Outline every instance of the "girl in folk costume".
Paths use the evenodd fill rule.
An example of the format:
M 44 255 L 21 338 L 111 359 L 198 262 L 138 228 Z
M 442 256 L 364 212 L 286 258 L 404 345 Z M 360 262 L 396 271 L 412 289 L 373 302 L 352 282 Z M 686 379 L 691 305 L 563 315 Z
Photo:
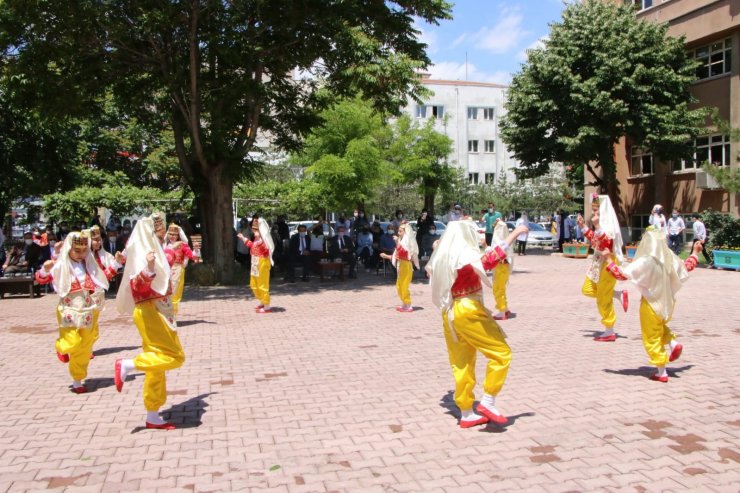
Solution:
M 60 299 L 57 309 L 57 317 L 59 328 L 59 336 L 56 342 L 57 357 L 63 362 L 68 362 L 70 374 L 73 380 L 72 389 L 76 394 L 85 393 L 89 389 L 81 382 L 86 378 L 94 344 L 98 337 L 98 318 L 104 302 L 105 291 L 108 287 L 108 279 L 93 257 L 90 247 L 90 231 L 70 233 L 66 238 L 56 261 L 48 260 L 36 274 L 36 280 L 41 284 L 52 284 Z
M 128 374 L 135 369 L 145 373 L 143 396 L 147 413 L 146 428 L 173 430 L 174 425 L 163 420 L 159 415 L 159 410 L 166 401 L 166 371 L 178 368 L 184 363 L 185 357 L 177 332 L 174 310 L 169 297 L 171 293 L 171 275 L 170 262 L 163 248 L 166 229 L 163 215 L 157 213 L 138 221 L 126 245 L 126 264 L 121 285 L 116 298 L 118 311 L 123 315 L 133 314 L 133 319 L 142 339 L 142 352 L 133 359 L 117 359 L 115 365 L 115 383 L 117 390 L 121 391 Z
M 675 336 L 666 323 L 671 320 L 678 291 L 698 262 L 698 254 L 701 250 L 701 244 L 695 243 L 692 254 L 684 261 L 674 254 L 666 243 L 664 230 L 651 228 L 645 232 L 636 251 L 634 260 L 627 266 L 622 268 L 613 263 L 608 266 L 608 270 L 616 279 L 632 281 L 638 288 L 642 295 L 640 307 L 640 322 L 644 347 L 650 359 L 650 364 L 656 366 L 657 372 L 650 379 L 662 382 L 668 382 L 666 364 L 679 358 L 684 347 L 677 342 Z M 670 349 L 670 354 L 664 349 L 667 344 Z
M 270 282 L 270 271 L 273 264 L 272 256 L 275 249 L 273 241 L 270 233 L 270 228 L 267 222 L 264 218 L 259 218 L 257 222 L 252 222 L 252 229 L 254 236 L 254 240 L 249 240 L 240 233 L 236 236 L 250 249 L 251 260 L 250 279 L 250 287 L 258 303 L 255 309 L 257 313 L 271 313 L 269 288 Z
M 613 328 L 616 322 L 616 315 L 613 303 L 615 292 L 616 279 L 608 274 L 606 268 L 611 260 L 618 265 L 624 261 L 622 252 L 623 244 L 620 228 L 617 217 L 608 195 L 602 195 L 592 194 L 592 215 L 591 219 L 594 229 L 588 229 L 582 216 L 577 217 L 578 227 L 582 228 L 583 234 L 591 243 L 594 253 L 582 287 L 582 293 L 588 297 L 595 298 L 597 306 L 605 331 L 593 340 L 601 342 L 612 342 L 616 340 L 616 335 Z M 625 312 L 628 306 L 628 300 L 627 291 L 622 290 L 621 295 L 622 306 Z
M 109 282 L 115 277 L 118 271 L 122 267 L 124 260 L 122 254 L 117 251 L 115 256 L 108 252 L 102 248 L 103 242 L 101 232 L 99 226 L 93 226 L 90 228 L 91 246 L 92 254 L 99 267 L 104 273 Z
M 430 276 L 433 302 L 442 312 L 444 334 L 455 381 L 455 401 L 461 411 L 460 427 L 467 428 L 492 421 L 497 424 L 504 424 L 508 420 L 495 408 L 495 399 L 504 384 L 511 358 L 511 350 L 506 342 L 504 333 L 484 305 L 482 285 L 491 285 L 485 271 L 492 269 L 503 262 L 507 257 L 505 249 L 513 243 L 517 235 L 528 230 L 525 226 L 519 226 L 500 244 L 488 248 L 485 253 L 481 254 L 476 224 L 471 221 L 463 220 L 449 223 L 426 267 Z M 476 351 L 480 351 L 488 360 L 483 387 L 484 397 L 473 411 L 474 400 Z
M 395 309 L 400 312 L 413 312 L 411 297 L 409 288 L 413 275 L 413 268 L 412 263 L 418 270 L 419 266 L 418 253 L 418 245 L 416 241 L 416 233 L 407 221 L 403 221 L 398 228 L 398 236 L 395 249 L 393 255 L 389 255 L 381 252 L 380 256 L 391 261 L 393 266 L 397 269 L 397 279 L 396 286 L 399 297 L 403 304 Z
M 494 225 L 492 240 L 492 245 L 502 245 L 507 254 L 505 259 L 494 268 L 493 294 L 495 298 L 497 313 L 494 317 L 495 320 L 507 320 L 511 314 L 508 308 L 506 293 L 506 287 L 510 277 L 510 273 L 513 268 L 513 260 L 510 251 L 506 242 L 509 232 L 506 223 L 499 217 Z
M 197 264 L 200 260 L 200 253 L 197 243 L 193 251 L 188 245 L 188 239 L 181 227 L 173 222 L 168 228 L 165 248 L 165 252 L 173 257 L 173 262 L 171 270 L 171 281 L 173 292 L 171 298 L 175 315 L 177 314 L 184 290 L 185 280 L 185 270 L 188 260 L 192 260 Z

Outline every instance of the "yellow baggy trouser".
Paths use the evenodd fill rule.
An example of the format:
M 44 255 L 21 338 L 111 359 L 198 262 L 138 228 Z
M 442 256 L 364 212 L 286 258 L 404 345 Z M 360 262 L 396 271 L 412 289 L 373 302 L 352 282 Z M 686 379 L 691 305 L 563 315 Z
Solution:
M 185 280 L 185 269 L 184 265 L 180 265 L 180 272 L 178 276 L 178 281 L 176 285 L 170 298 L 173 306 L 174 314 L 177 315 L 179 307 L 179 304 L 182 299 L 183 294 L 184 290 Z
M 269 257 L 260 257 L 258 266 L 259 274 L 258 276 L 250 276 L 250 287 L 256 299 L 262 304 L 266 306 L 270 305 L 270 296 L 269 291 L 271 263 Z
M 59 336 L 55 343 L 56 351 L 69 356 L 69 372 L 73 380 L 81 381 L 86 378 L 91 355 L 93 351 L 93 346 L 99 337 L 98 321 L 99 311 L 94 311 L 91 325 L 89 329 L 70 327 L 62 327 L 62 318 L 61 311 L 57 310 L 57 317 L 59 325 Z
M 443 312 L 443 327 L 455 384 L 455 402 L 462 411 L 472 409 L 474 402 L 476 350 L 480 351 L 488 360 L 483 387 L 485 393 L 496 396 L 504 385 L 511 359 L 511 351 L 500 328 L 487 311 L 480 300 L 473 298 L 459 298 L 454 301 L 452 310 L 454 317 L 453 323 L 456 338 L 453 334 L 448 319 L 448 312 Z
M 645 349 L 650 359 L 650 364 L 656 366 L 665 366 L 668 362 L 669 356 L 665 349 L 666 345 L 676 338 L 674 334 L 667 325 L 668 321 L 663 319 L 657 315 L 644 297 L 641 299 L 640 312 L 640 321 L 643 343 Z
M 496 307 L 499 312 L 505 312 L 508 308 L 506 293 L 506 288 L 510 275 L 510 271 L 511 269 L 509 263 L 504 261 L 497 266 L 494 270 L 493 292 L 496 303 Z
M 399 259 L 397 261 L 397 279 L 396 286 L 398 295 L 401 301 L 405 305 L 410 306 L 411 304 L 410 284 L 413 276 L 413 267 L 411 261 L 407 260 Z
M 602 262 L 599 278 L 599 282 L 595 283 L 587 277 L 584 282 L 582 288 L 582 294 L 588 297 L 596 298 L 597 307 L 601 318 L 601 322 L 607 329 L 613 327 L 616 322 L 616 314 L 613 303 L 614 288 L 616 284 L 616 279 L 606 270 L 607 262 Z
M 143 394 L 146 411 L 157 411 L 166 401 L 166 384 L 165 371 L 178 368 L 185 362 L 185 356 L 177 332 L 171 329 L 156 307 L 156 300 L 149 300 L 137 304 L 133 313 L 133 318 L 142 339 L 142 346 L 143 352 L 134 358 L 134 365 L 136 369 L 145 372 L 145 377 Z

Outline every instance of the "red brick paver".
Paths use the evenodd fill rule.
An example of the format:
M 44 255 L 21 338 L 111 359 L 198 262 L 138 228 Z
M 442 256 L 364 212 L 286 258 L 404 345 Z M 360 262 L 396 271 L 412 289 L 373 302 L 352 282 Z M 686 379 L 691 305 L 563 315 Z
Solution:
M 361 272 L 358 280 L 288 284 L 273 281 L 274 314 L 255 314 L 249 288 L 188 288 L 181 308 L 179 333 L 188 359 L 181 369 L 168 373 L 168 410 L 181 428 L 170 432 L 143 430 L 142 375 L 137 373 L 118 395 L 112 381 L 114 359 L 136 355 L 141 339 L 129 318 L 117 315 L 112 299 L 101 317 L 101 335 L 89 373 L 92 392 L 83 396 L 70 393 L 67 368 L 54 357 L 56 296 L 35 299 L 8 297 L 0 302 L 1 385 L 4 401 L 0 415 L 0 491 L 54 490 L 119 492 L 130 491 L 282 491 L 289 492 L 348 491 L 737 491 L 740 480 L 740 340 L 739 273 L 697 269 L 682 289 L 671 326 L 686 347 L 680 360 L 670 366 L 670 383 L 652 382 L 640 338 L 637 289 L 627 285 L 633 305 L 626 314 L 618 310 L 617 343 L 595 343 L 590 339 L 599 326 L 595 302 L 579 294 L 587 261 L 552 255 L 517 256 L 508 294 L 515 317 L 502 323 L 514 354 L 509 376 L 496 405 L 511 419 L 508 427 L 459 429 L 451 394 L 453 387 L 438 311 L 430 302 L 429 286 L 418 278 L 411 288 L 416 313 L 398 313 L 393 279 Z M 483 376 L 484 360 L 478 359 L 478 376 Z

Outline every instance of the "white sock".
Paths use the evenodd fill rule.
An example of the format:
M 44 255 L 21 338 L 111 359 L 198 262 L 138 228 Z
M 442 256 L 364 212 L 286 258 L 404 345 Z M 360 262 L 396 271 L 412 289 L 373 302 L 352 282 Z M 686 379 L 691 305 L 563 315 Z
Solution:
M 613 328 L 605 328 L 605 330 L 602 335 L 602 337 L 608 337 L 615 334 Z
M 72 386 L 73 384 L 73 388 L 79 388 L 83 386 L 82 382 L 79 380 L 74 380 Z
M 124 381 L 126 380 L 128 374 L 136 368 L 132 359 L 123 359 L 121 362 L 121 373 L 120 371 L 121 380 Z
M 490 394 L 484 393 L 483 397 L 479 403 L 495 414 L 502 415 L 495 406 L 495 402 L 496 396 Z
M 660 377 L 668 376 L 667 373 L 666 367 L 664 366 L 658 366 L 657 368 L 656 366 L 657 372 L 657 376 Z
M 266 311 L 270 310 L 271 309 L 269 304 L 267 305 L 263 305 L 263 309 Z
M 473 409 L 468 409 L 470 410 L 461 411 L 461 421 L 475 421 L 482 418 L 482 416 L 477 414 Z
M 670 350 L 673 351 L 678 344 L 678 342 L 674 339 L 675 340 L 671 340 L 669 343 Z
M 159 412 L 160 411 L 147 411 L 147 416 L 146 421 L 151 424 L 160 425 L 165 423 L 165 420 L 160 417 Z

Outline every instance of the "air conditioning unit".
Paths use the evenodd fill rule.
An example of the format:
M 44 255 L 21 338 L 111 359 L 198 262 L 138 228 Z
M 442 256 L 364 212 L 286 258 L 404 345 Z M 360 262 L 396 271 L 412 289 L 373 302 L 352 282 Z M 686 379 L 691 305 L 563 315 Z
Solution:
M 717 189 L 721 188 L 717 182 L 714 177 L 702 170 L 696 170 L 696 187 L 700 189 Z

